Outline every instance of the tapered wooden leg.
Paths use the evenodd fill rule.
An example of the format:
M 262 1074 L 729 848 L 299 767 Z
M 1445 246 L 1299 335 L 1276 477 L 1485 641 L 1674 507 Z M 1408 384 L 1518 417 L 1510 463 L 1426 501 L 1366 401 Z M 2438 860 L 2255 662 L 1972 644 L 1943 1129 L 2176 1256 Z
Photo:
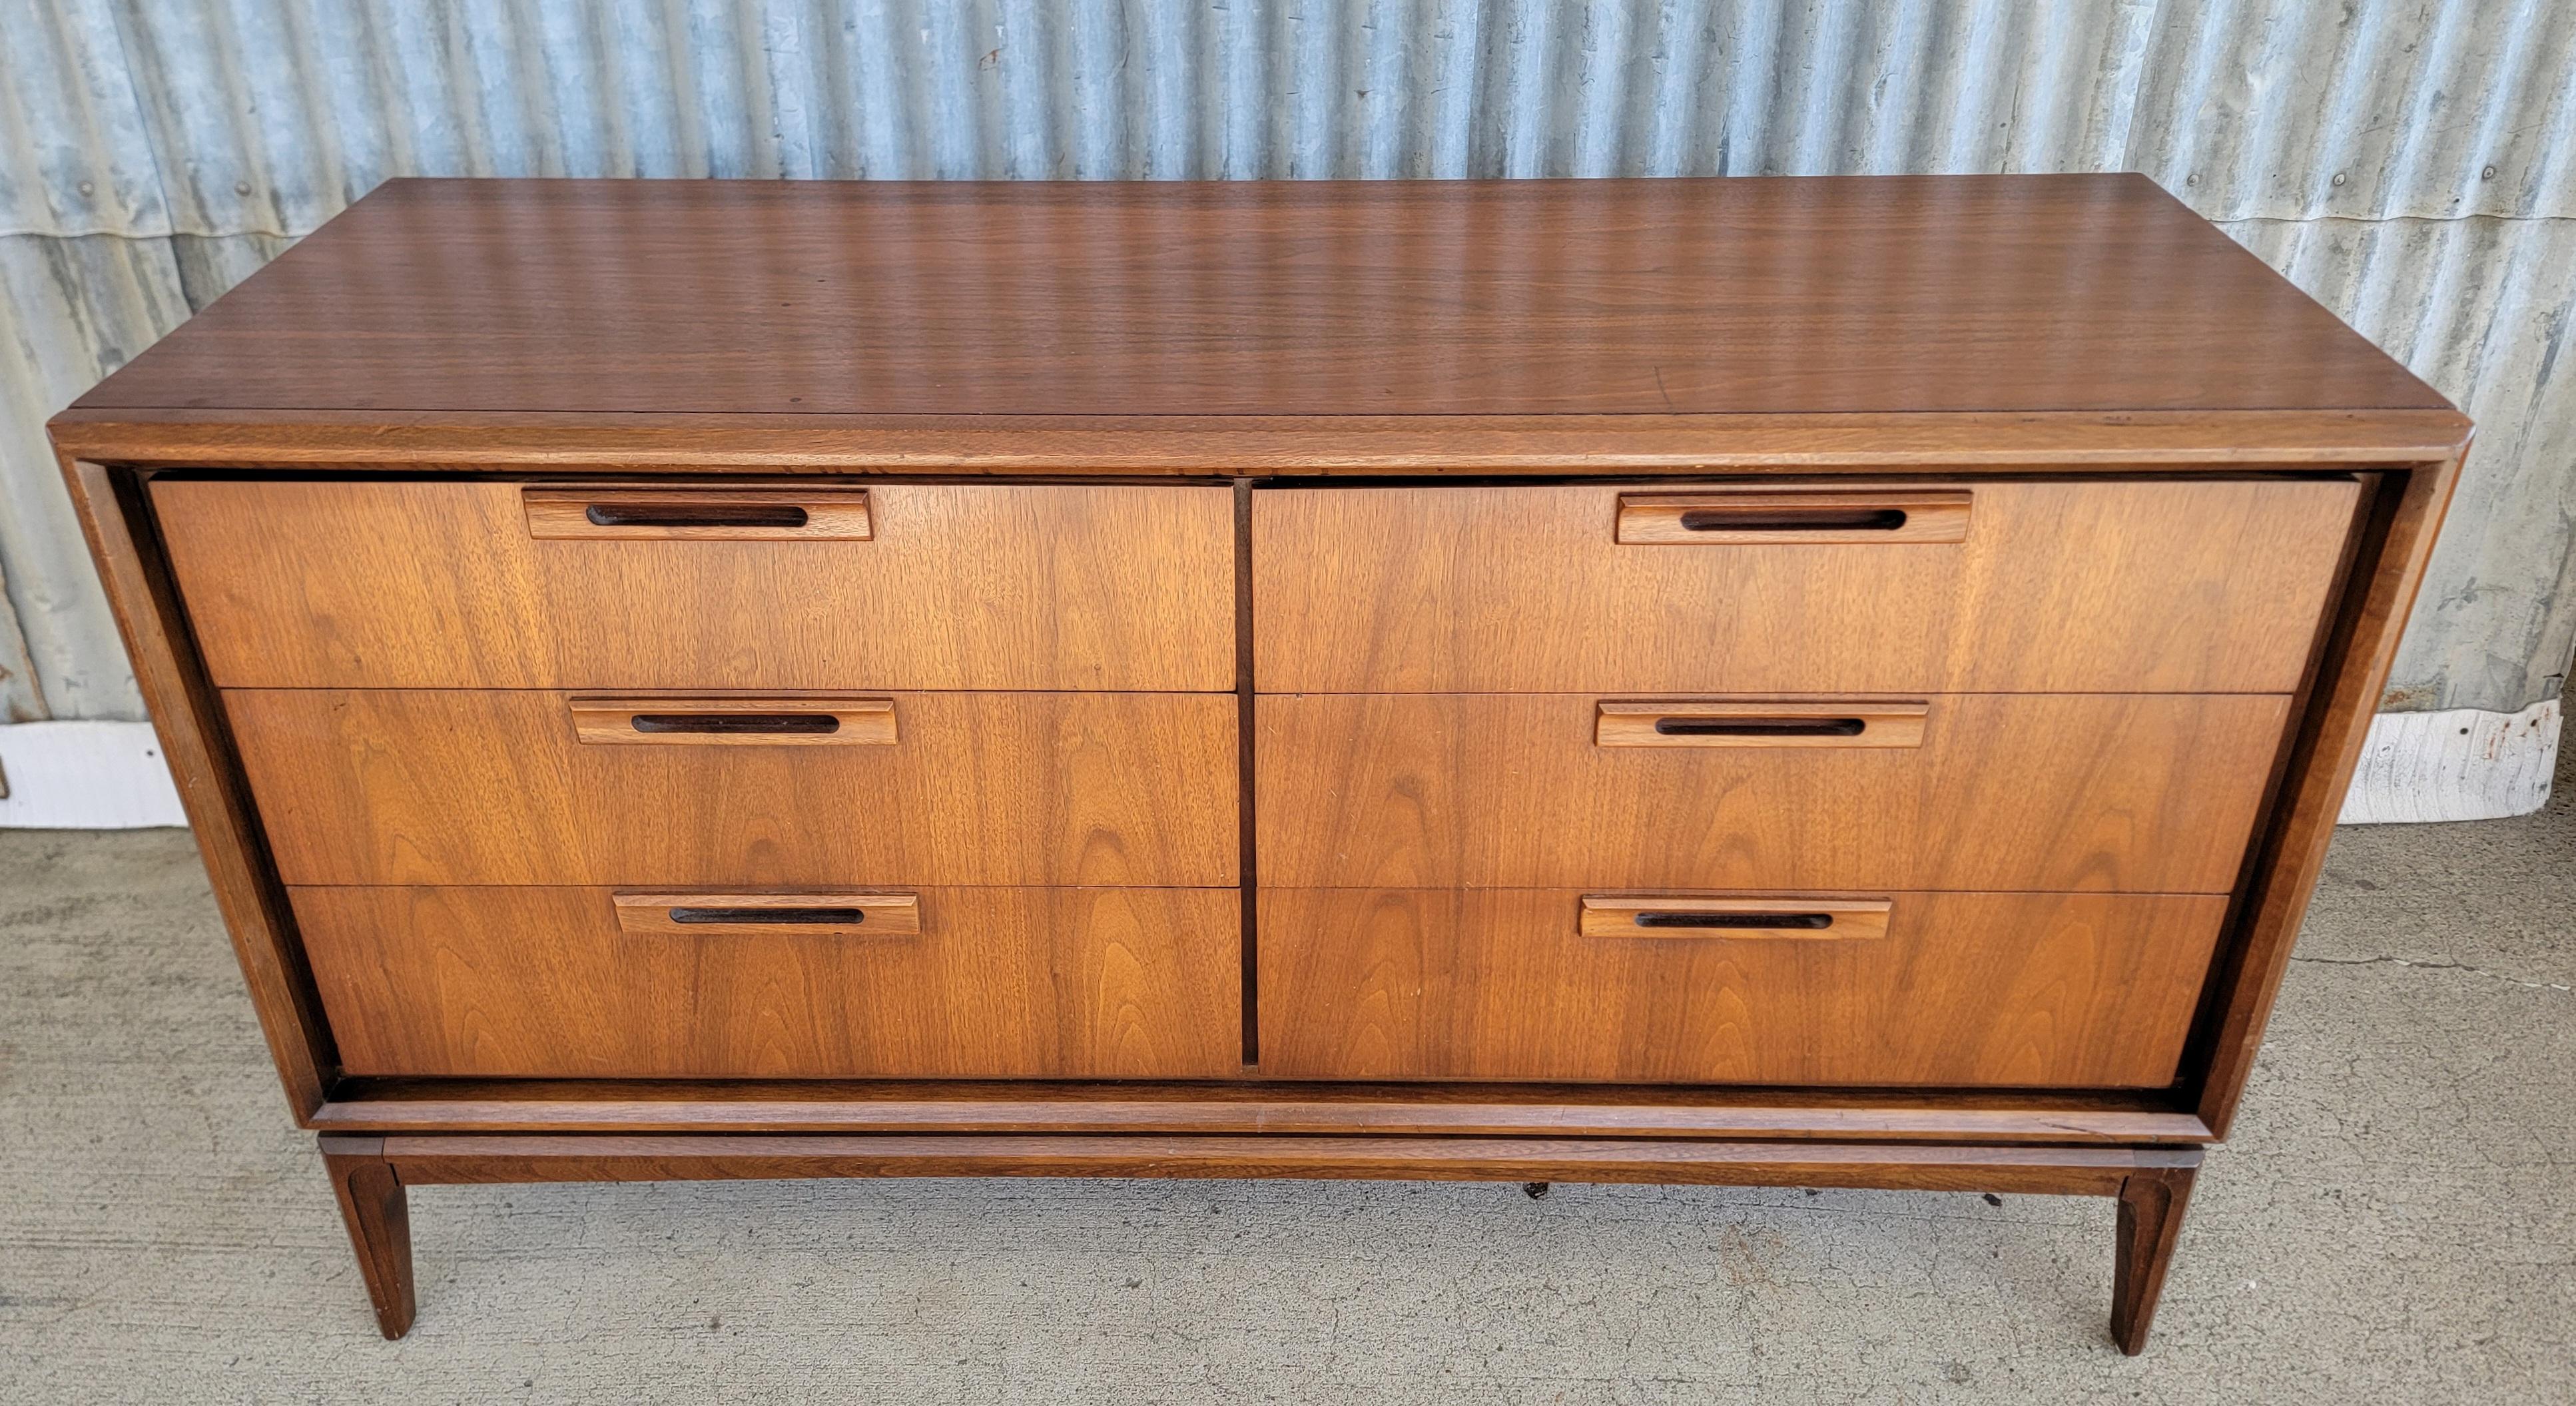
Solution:
M 416 1309 L 413 1264 L 405 1191 L 392 1164 L 384 1158 L 382 1137 L 321 1136 L 320 1149 L 384 1337 L 389 1340 L 403 1338 L 413 1323 Z
M 2143 1350 L 2171 1260 L 2196 1173 L 2193 1167 L 2177 1167 L 2137 1171 L 2127 1178 L 2118 1194 L 2114 1290 L 2110 1326 L 2114 1338 L 2124 1354 L 2135 1355 Z

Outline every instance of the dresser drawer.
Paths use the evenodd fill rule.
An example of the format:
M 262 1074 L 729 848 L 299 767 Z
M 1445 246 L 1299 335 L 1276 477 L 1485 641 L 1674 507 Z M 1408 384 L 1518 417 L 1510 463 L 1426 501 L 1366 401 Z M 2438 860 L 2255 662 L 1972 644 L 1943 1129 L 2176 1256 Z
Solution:
M 2299 682 L 2359 497 L 2349 477 L 2178 480 L 1994 481 L 1885 489 L 1850 485 L 1695 489 L 1575 486 L 1277 489 L 1256 492 L 1253 519 L 1256 683 L 1263 692 L 1688 691 L 1751 692 L 2291 692 Z
M 1259 894 L 1261 1045 L 1264 1072 L 1296 1079 L 1478 1079 L 1899 1086 L 2160 1087 L 2172 1080 L 2228 901 L 2222 896 L 1929 893 L 1789 897 L 1723 904 L 1672 894 L 1632 895 L 1585 913 L 1586 890 L 1265 889 Z M 1637 916 L 1703 916 L 1710 906 L 1773 928 L 1637 926 Z
M 940 884 L 1227 885 L 1239 868 L 1237 700 L 1210 694 L 902 693 L 868 696 L 605 697 L 539 690 L 227 690 L 222 695 L 275 860 L 288 884 Z M 766 719 L 797 726 L 782 732 L 741 731 Z M 830 719 L 832 732 L 804 730 L 814 718 Z
M 912 899 L 907 923 L 841 925 L 732 908 L 759 895 L 716 895 L 697 908 L 675 893 L 631 896 L 682 902 L 620 905 L 611 889 L 557 887 L 321 887 L 288 891 L 344 1068 L 351 1074 L 567 1077 L 1209 1077 L 1240 1072 L 1239 894 L 1232 890 L 1146 889 L 927 888 L 870 898 Z M 829 920 L 861 897 L 825 893 L 803 912 Z M 668 921 L 671 907 L 693 917 L 711 913 L 727 921 Z
M 1638 700 L 1557 694 L 1263 695 L 1257 703 L 1258 874 L 1282 887 L 1546 887 L 1587 884 L 1797 888 L 1863 887 L 2224 893 L 2233 886 L 2287 719 L 2287 699 L 2270 695 L 1939 694 L 1907 702 Z
M 1221 691 L 1235 686 L 1231 494 L 1217 486 L 814 485 L 757 492 L 702 482 L 623 492 L 604 487 L 573 494 L 510 482 L 160 481 L 151 489 L 178 582 L 212 676 L 219 685 L 279 687 L 1099 689 Z

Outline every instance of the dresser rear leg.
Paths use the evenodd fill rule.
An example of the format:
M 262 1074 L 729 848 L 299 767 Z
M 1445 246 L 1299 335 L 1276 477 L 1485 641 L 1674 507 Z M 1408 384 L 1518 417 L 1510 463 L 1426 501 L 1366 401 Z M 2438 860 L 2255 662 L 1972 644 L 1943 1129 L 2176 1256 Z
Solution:
M 382 1137 L 321 1136 L 320 1150 L 335 1191 L 354 1250 L 385 1339 L 403 1338 L 411 1326 L 416 1312 L 413 1263 L 405 1192 L 392 1165 L 384 1159 Z
M 2193 1167 L 2177 1167 L 2136 1171 L 2125 1180 L 2118 1195 L 2114 1290 L 2110 1326 L 2114 1339 L 2125 1354 L 2136 1355 L 2143 1350 L 2171 1260 L 2196 1173 Z

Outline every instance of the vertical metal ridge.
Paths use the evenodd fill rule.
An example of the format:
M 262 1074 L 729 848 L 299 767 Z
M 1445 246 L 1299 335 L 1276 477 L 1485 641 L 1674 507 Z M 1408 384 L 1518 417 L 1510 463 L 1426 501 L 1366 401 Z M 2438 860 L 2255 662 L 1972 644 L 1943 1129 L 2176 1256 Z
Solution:
M 2175 0 L 1996 9 L 1908 1 L 1877 6 L 1731 7 L 1704 0 L 1641 0 L 1577 7 L 1532 0 L 1370 0 L 1320 11 L 1271 0 L 1230 5 L 883 1 L 858 7 L 794 0 L 712 14 L 672 3 L 605 13 L 574 3 L 528 3 L 493 24 L 469 5 L 356 10 L 292 0 L 179 0 L 122 12 L 100 4 L 38 5 L 0 56 L 0 234 L 301 235 L 385 178 L 401 174 L 960 179 L 1383 178 L 2141 169 L 2213 219 L 2576 217 L 2576 7 L 2542 0 L 2418 7 L 2281 7 L 2248 0 Z

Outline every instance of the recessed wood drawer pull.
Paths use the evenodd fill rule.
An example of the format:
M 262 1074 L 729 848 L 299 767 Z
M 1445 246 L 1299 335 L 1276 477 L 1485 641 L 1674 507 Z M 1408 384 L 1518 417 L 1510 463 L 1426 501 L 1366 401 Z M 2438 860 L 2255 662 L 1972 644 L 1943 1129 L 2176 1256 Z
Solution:
M 1723 718 L 1663 716 L 1654 721 L 1655 732 L 1667 736 L 1796 737 L 1855 737 L 1866 731 L 1867 721 L 1858 717 L 1772 718 Z
M 777 527 L 796 528 L 808 525 L 808 512 L 798 505 L 705 504 L 636 502 L 632 503 L 591 503 L 583 514 L 590 524 L 601 527 Z
M 891 745 L 898 739 L 895 707 L 892 699 L 833 697 L 719 697 L 707 698 L 575 696 L 568 703 L 577 739 L 585 744 L 742 745 Z
M 530 535 L 540 539 L 738 540 L 870 540 L 873 534 L 867 489 L 830 486 L 789 486 L 701 488 L 640 485 L 533 485 L 521 490 Z
M 1851 543 L 1933 544 L 1965 541 L 1973 495 L 1972 490 L 1721 490 L 1689 494 L 1623 494 L 1619 500 L 1615 540 L 1624 544 L 1768 545 Z
M 1604 701 L 1598 705 L 1595 742 L 1601 746 L 1720 747 L 1727 746 L 1912 748 L 1922 746 L 1930 708 L 1925 702 L 1714 700 L 1710 701 Z
M 1640 928 L 1695 928 L 1820 930 L 1833 927 L 1834 915 L 1817 912 L 1742 912 L 1641 911 L 1633 914 L 1633 926 Z
M 611 896 L 621 932 L 637 936 L 826 936 L 838 932 L 882 936 L 917 936 L 921 931 L 918 894 L 858 893 L 735 894 L 618 892 Z
M 1846 509 L 1826 508 L 1804 509 L 1727 509 L 1699 508 L 1682 510 L 1678 520 L 1681 530 L 1692 533 L 1724 532 L 1771 533 L 1823 531 L 1893 531 L 1905 527 L 1909 516 L 1904 509 L 1859 507 Z
M 764 908 L 687 906 L 669 908 L 666 915 L 675 924 L 825 924 L 854 926 L 865 923 L 866 910 L 855 907 L 796 907 Z
M 840 719 L 832 714 L 702 714 L 649 713 L 632 716 L 630 726 L 637 733 L 766 734 L 830 735 L 839 731 Z
M 1699 936 L 1831 940 L 1884 938 L 1887 934 L 1893 902 L 1881 899 L 1745 898 L 1688 896 L 1586 896 L 1580 902 L 1578 930 L 1584 936 Z

